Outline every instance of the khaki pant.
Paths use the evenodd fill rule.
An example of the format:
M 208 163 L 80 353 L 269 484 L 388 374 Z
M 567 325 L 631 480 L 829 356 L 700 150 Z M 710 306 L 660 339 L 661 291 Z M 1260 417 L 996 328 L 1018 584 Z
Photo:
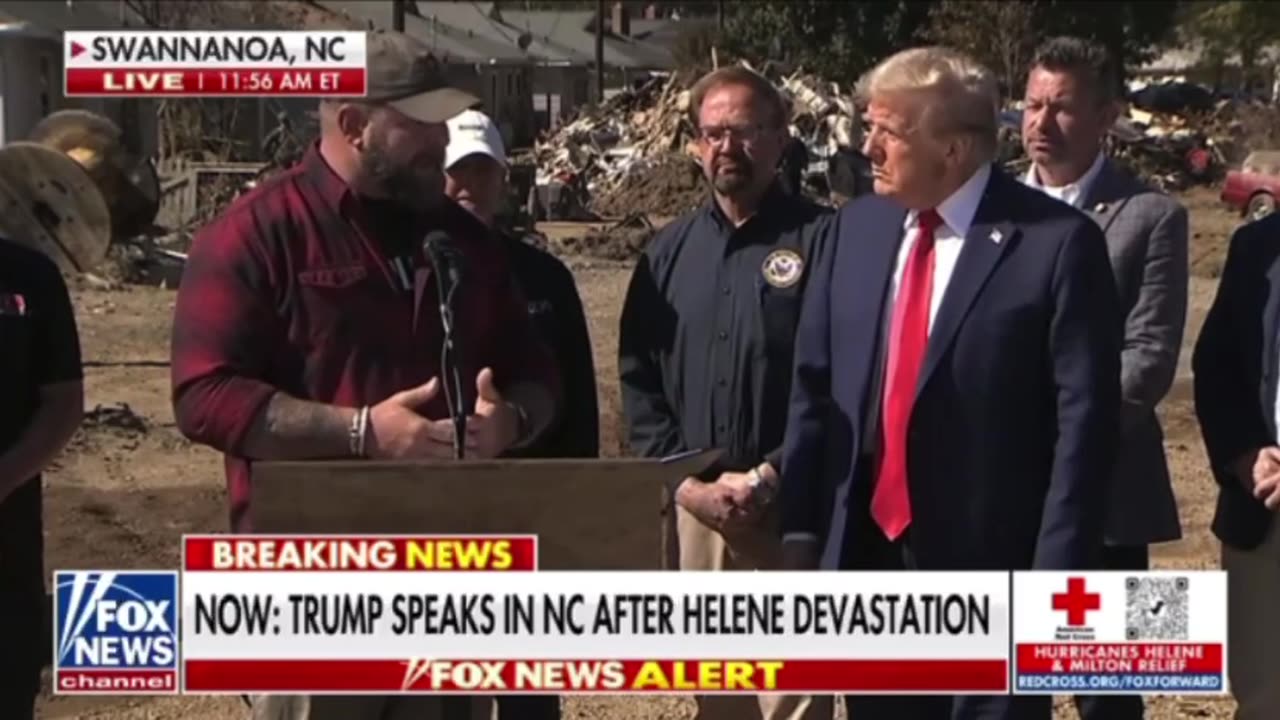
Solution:
M 250 695 L 251 708 L 250 720 L 446 720 L 443 715 L 441 697 L 421 695 L 394 696 L 352 696 Z M 469 720 L 487 720 L 492 715 L 492 697 L 471 698 Z
M 678 561 L 680 570 L 761 570 L 778 569 L 781 565 L 781 541 L 772 530 L 773 520 L 764 522 L 759 532 L 746 537 L 734 537 L 728 541 L 718 532 L 704 525 L 685 509 L 677 506 L 675 531 L 678 539 Z M 831 720 L 834 712 L 834 697 L 765 694 L 757 696 L 735 695 L 697 696 L 698 710 L 695 720 Z
M 1232 692 L 1238 704 L 1235 720 L 1274 720 L 1280 717 L 1280 518 L 1276 518 L 1261 546 L 1249 551 L 1243 551 L 1223 545 L 1221 566 L 1228 572 L 1228 673 Z

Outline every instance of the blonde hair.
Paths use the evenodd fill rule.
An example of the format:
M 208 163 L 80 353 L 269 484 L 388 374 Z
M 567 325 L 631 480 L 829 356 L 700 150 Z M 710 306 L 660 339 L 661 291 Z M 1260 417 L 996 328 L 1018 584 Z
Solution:
M 931 132 L 960 132 L 973 136 L 985 162 L 996 156 L 1000 96 L 998 82 L 991 71 L 964 53 L 946 47 L 932 46 L 905 50 L 887 58 L 866 74 L 859 82 L 858 93 L 864 102 L 876 95 L 906 93 L 931 95 L 920 122 Z

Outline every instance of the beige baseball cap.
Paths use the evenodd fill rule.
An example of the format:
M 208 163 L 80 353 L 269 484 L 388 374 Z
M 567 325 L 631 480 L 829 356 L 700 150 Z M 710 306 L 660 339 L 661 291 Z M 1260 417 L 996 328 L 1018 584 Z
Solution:
M 383 103 L 416 120 L 427 123 L 444 123 L 461 112 L 480 104 L 480 98 L 450 85 L 445 78 L 443 68 L 427 46 L 403 33 L 378 29 L 367 34 L 367 101 Z
M 491 157 L 504 166 L 508 165 L 504 145 L 500 132 L 489 116 L 479 111 L 467 109 L 447 120 L 449 135 L 449 142 L 446 148 L 445 167 L 450 167 L 460 160 L 470 155 L 479 153 Z

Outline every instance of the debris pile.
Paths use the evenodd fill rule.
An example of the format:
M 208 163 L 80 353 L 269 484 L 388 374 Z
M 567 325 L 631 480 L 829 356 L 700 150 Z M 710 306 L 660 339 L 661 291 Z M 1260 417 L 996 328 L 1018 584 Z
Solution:
M 685 160 L 694 151 L 695 128 L 690 115 L 690 89 L 685 78 L 674 74 L 653 78 L 642 86 L 618 93 L 599 106 L 587 109 L 552 135 L 537 143 L 529 161 L 537 165 L 535 187 L 558 186 L 556 193 L 534 192 L 534 196 L 567 194 L 584 198 L 580 204 L 598 217 L 618 217 L 638 211 L 663 216 L 675 216 L 695 206 L 706 194 L 698 167 Z M 808 147 L 808 164 L 801 173 L 808 182 L 825 175 L 827 162 L 841 148 L 857 147 L 862 137 L 853 98 L 838 85 L 801 72 L 777 80 L 777 86 L 793 107 L 788 129 Z M 566 219 L 571 210 L 544 203 L 538 215 L 546 219 Z
M 618 182 L 593 199 L 591 208 L 602 217 L 624 217 L 631 213 L 647 213 L 655 215 L 673 217 L 698 206 L 707 196 L 701 169 L 694 159 L 684 154 L 669 153 L 652 160 L 639 160 Z
M 149 427 L 145 419 L 139 415 L 126 403 L 118 403 L 111 405 L 105 405 L 99 404 L 84 414 L 83 425 L 84 429 L 110 429 L 126 435 L 145 434 L 149 431 Z
M 639 257 L 657 230 L 644 213 L 633 213 L 617 222 L 601 228 L 588 230 L 583 236 L 561 238 L 551 244 L 551 250 L 558 255 L 568 255 L 618 261 L 630 261 Z

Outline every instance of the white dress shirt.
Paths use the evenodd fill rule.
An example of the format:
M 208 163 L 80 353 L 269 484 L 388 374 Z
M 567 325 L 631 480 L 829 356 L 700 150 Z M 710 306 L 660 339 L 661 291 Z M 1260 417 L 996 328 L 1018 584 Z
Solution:
M 935 208 L 943 223 L 934 232 L 935 245 L 934 250 L 935 259 L 928 325 L 930 333 L 960 254 L 966 236 L 972 224 L 991 175 L 990 165 L 984 163 L 967 181 Z M 872 387 L 873 392 L 864 423 L 866 430 L 862 437 L 871 438 L 877 437 L 885 365 L 887 354 L 884 350 L 890 334 L 892 314 L 907 261 L 919 237 L 918 211 L 908 211 L 903 227 L 904 241 L 900 243 L 888 295 L 884 304 L 881 340 Z M 817 540 L 812 533 L 787 533 L 783 540 Z
M 1082 208 L 1084 199 L 1100 172 L 1104 162 L 1104 156 L 1100 151 L 1090 168 L 1078 179 L 1074 182 L 1061 187 L 1051 186 L 1041 184 L 1035 165 L 1032 164 L 1024 178 L 1024 184 L 1044 192 L 1054 198 L 1078 208 Z

